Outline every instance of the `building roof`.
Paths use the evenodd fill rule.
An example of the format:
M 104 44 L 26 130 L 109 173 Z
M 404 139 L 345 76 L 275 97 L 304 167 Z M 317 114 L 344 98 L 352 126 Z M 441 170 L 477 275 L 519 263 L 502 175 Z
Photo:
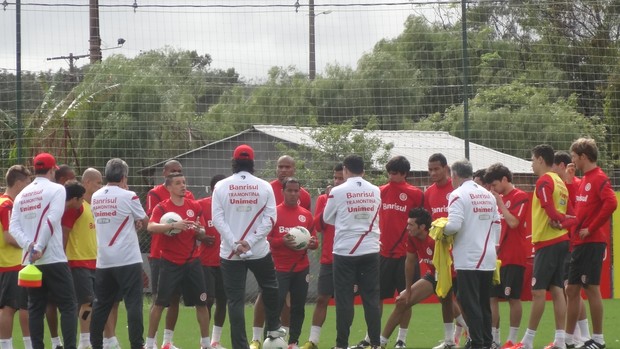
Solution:
M 435 153 L 441 153 L 445 155 L 449 163 L 464 158 L 464 140 L 451 135 L 444 131 L 418 131 L 414 130 L 386 131 L 379 130 L 373 131 L 354 130 L 351 132 L 365 132 L 368 136 L 377 137 L 385 144 L 392 143 L 393 147 L 390 152 L 390 157 L 399 155 L 404 156 L 408 159 L 411 165 L 411 171 L 417 171 L 424 172 L 428 171 L 428 158 Z M 248 129 L 234 135 L 175 156 L 174 159 L 180 159 L 191 153 L 207 148 L 224 141 L 230 140 L 242 134 L 250 132 L 259 132 L 279 140 L 310 147 L 317 147 L 316 141 L 309 135 L 314 128 L 304 127 L 273 125 L 255 125 Z M 531 163 L 532 162 L 470 142 L 470 160 L 474 169 L 486 168 L 492 164 L 500 162 L 509 168 L 513 173 L 532 174 Z M 168 160 L 165 160 L 137 171 L 142 172 L 164 164 Z M 378 166 L 383 168 L 383 163 Z
M 366 132 L 367 135 L 381 139 L 385 144 L 392 143 L 393 147 L 390 152 L 390 157 L 401 155 L 407 158 L 411 164 L 411 171 L 428 171 L 428 158 L 435 153 L 441 153 L 445 155 L 449 163 L 464 158 L 464 140 L 443 131 L 418 131 L 414 130 L 388 131 L 377 130 Z M 495 163 L 500 162 L 506 166 L 514 173 L 532 174 L 531 162 L 475 143 L 470 142 L 470 160 L 474 169 L 486 168 Z M 312 128 L 304 127 L 269 125 L 254 125 L 253 128 L 258 131 L 287 142 L 305 145 L 311 147 L 315 147 L 316 143 L 309 135 Z M 353 132 L 365 132 L 360 130 L 353 130 Z

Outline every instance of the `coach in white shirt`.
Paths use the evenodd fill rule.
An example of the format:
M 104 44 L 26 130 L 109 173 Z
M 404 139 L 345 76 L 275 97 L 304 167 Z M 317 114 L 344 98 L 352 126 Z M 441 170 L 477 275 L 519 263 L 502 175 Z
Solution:
M 103 332 L 105 324 L 113 305 L 119 295 L 123 298 L 127 312 L 127 322 L 131 349 L 142 349 L 144 343 L 143 336 L 144 329 L 143 322 L 143 301 L 142 258 L 135 224 L 146 227 L 148 223 L 148 217 L 142 207 L 138 196 L 132 191 L 127 190 L 128 165 L 121 159 L 115 158 L 108 161 L 105 168 L 105 178 L 108 183 L 93 194 L 91 201 L 91 207 L 96 226 L 98 250 L 96 265 L 95 288 L 95 300 L 93 306 L 90 331 L 92 349 L 101 349 L 103 345 Z
M 221 236 L 220 254 L 222 275 L 227 298 L 231 332 L 231 342 L 234 349 L 249 349 L 245 328 L 244 302 L 246 280 L 248 268 L 253 273 L 262 292 L 266 315 L 266 326 L 268 337 L 283 337 L 287 332 L 280 327 L 278 307 L 278 286 L 274 265 L 266 238 L 276 221 L 275 199 L 271 185 L 267 182 L 253 175 L 254 169 L 254 151 L 250 146 L 243 144 L 234 149 L 232 164 L 233 174 L 217 183 L 214 189 L 212 203 L 212 223 Z
M 28 288 L 29 304 L 28 308 L 30 329 L 33 349 L 44 349 L 44 323 L 43 318 L 48 302 L 56 304 L 61 313 L 61 326 L 65 349 L 76 349 L 77 317 L 77 302 L 73 287 L 67 287 L 74 284 L 72 276 L 63 247 L 63 237 L 61 223 L 61 219 L 64 212 L 66 193 L 64 186 L 53 182 L 55 171 L 57 167 L 55 159 L 51 154 L 41 153 L 34 158 L 33 163 L 36 178 L 15 198 L 12 217 L 9 226 L 9 231 L 23 250 L 22 264 L 34 263 L 42 272 L 43 282 L 42 287 L 36 288 Z
M 336 348 L 347 348 L 351 324 L 353 320 L 354 301 L 354 285 L 358 285 L 358 290 L 362 298 L 369 339 L 373 348 L 380 348 L 380 334 L 381 320 L 379 286 L 379 259 L 380 243 L 379 218 L 378 214 L 381 203 L 380 192 L 379 188 L 363 179 L 364 169 L 364 161 L 359 155 L 348 155 L 343 162 L 343 174 L 346 181 L 331 190 L 323 214 L 323 220 L 327 223 L 335 226 L 335 231 L 333 252 L 334 256 L 333 267 L 337 330 Z
M 496 252 L 495 248 L 501 227 L 500 219 L 495 198 L 490 192 L 472 180 L 473 171 L 471 163 L 467 160 L 461 160 L 454 163 L 451 167 L 454 190 L 449 196 L 448 221 L 443 232 L 448 235 L 455 235 L 453 247 L 454 266 L 457 271 L 457 281 L 458 287 L 457 294 L 463 313 L 468 325 L 471 342 L 469 344 L 472 349 L 490 348 L 492 344 L 490 299 L 492 284 L 493 272 L 496 267 Z

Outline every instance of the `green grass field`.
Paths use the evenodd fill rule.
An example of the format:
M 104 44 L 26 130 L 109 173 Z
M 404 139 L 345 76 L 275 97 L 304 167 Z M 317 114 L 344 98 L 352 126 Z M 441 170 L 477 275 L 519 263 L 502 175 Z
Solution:
M 433 348 L 443 336 L 443 328 L 439 304 L 419 304 L 414 307 L 408 334 L 407 345 L 412 348 Z M 199 333 L 194 309 L 182 307 L 174 336 L 174 344 L 182 349 L 199 348 Z M 620 299 L 604 301 L 605 316 L 604 323 L 604 332 L 607 348 L 620 348 Z M 537 332 L 535 343 L 535 348 L 541 348 L 553 340 L 554 330 L 551 302 L 547 302 L 544 315 Z M 335 307 L 329 307 L 327 320 L 322 329 L 320 348 L 330 348 L 335 345 Z M 357 306 L 355 319 L 351 330 L 350 343 L 352 344 L 362 339 L 366 332 L 362 306 Z M 121 305 L 117 330 L 117 335 L 123 348 L 128 349 L 125 309 Z M 502 321 L 501 326 L 502 341 L 508 335 L 508 303 L 501 303 L 500 308 Z M 305 342 L 308 336 L 314 304 L 306 306 L 306 317 L 300 341 Z M 529 317 L 530 303 L 525 301 L 523 308 L 523 318 L 519 337 L 523 334 Z M 228 320 L 225 324 L 221 342 L 223 346 L 230 349 L 230 336 Z M 251 333 L 252 308 L 249 304 L 246 308 L 246 329 L 251 339 Z M 14 336 L 14 348 L 23 349 L 19 327 L 15 327 L 18 332 Z M 145 321 L 145 336 L 148 325 L 148 313 L 149 305 L 147 300 L 144 307 Z M 392 309 L 393 305 L 384 305 L 384 323 Z M 158 343 L 161 343 L 164 318 L 161 319 Z M 388 348 L 393 347 L 396 335 L 396 330 L 389 343 Z M 49 346 L 49 338 L 46 338 L 46 345 Z

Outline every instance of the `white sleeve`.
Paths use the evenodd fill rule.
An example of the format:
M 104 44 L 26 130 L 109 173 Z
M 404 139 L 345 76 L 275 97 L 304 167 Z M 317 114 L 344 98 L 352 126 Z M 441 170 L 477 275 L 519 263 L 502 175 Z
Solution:
M 266 205 L 258 224 L 255 234 L 248 234 L 245 239 L 249 244 L 251 248 L 256 241 L 266 237 L 272 229 L 275 224 L 277 220 L 277 213 L 276 209 L 275 198 L 272 187 L 269 184 L 268 189 L 269 197 L 268 197 Z
M 130 209 L 134 219 L 136 221 L 144 219 L 147 216 L 140 202 L 139 197 L 134 193 L 136 192 L 130 192 L 132 195 L 130 202 Z
M 34 247 L 36 251 L 41 251 L 48 246 L 47 245 L 52 235 L 52 231 L 54 224 L 51 222 L 60 222 L 64 213 L 66 198 L 66 189 L 62 186 L 54 186 L 57 188 L 49 203 L 49 208 L 44 219 L 41 223 L 39 235 Z M 55 233 L 62 234 L 62 231 Z
M 24 232 L 19 219 L 20 215 L 12 214 L 10 219 L 9 228 L 9 234 L 15 239 L 18 244 L 22 249 L 28 247 L 32 241 L 30 239 Z M 13 207 L 13 212 L 20 212 L 20 207 L 21 205 L 18 200 L 15 200 Z
M 444 234 L 451 235 L 456 234 L 461 228 L 464 221 L 464 206 L 463 199 L 458 197 L 458 194 L 452 192 L 449 197 L 448 216 L 448 221 L 444 229 Z
M 217 231 L 220 233 L 221 239 L 231 246 L 234 246 L 235 238 L 232 232 L 228 223 L 226 222 L 224 208 L 222 202 L 223 199 L 226 200 L 225 193 L 225 189 L 218 189 L 217 184 L 212 196 L 212 222 Z M 222 194 L 224 196 L 222 199 Z
M 331 194 L 327 196 L 327 200 L 323 213 L 323 221 L 328 224 L 335 225 L 336 218 L 337 206 L 336 200 L 332 192 Z

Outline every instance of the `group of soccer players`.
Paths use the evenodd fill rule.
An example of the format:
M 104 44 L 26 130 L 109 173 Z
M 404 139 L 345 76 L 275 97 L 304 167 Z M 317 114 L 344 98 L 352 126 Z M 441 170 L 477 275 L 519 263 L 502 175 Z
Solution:
M 55 334 L 56 307 L 60 310 L 65 348 L 119 348 L 114 332 L 118 302 L 123 299 L 127 305 L 131 348 L 157 349 L 157 331 L 163 312 L 167 308 L 161 348 L 172 349 L 181 296 L 186 306 L 195 306 L 202 348 L 223 349 L 220 343 L 228 303 L 232 322 L 239 323 L 237 280 L 231 277 L 231 260 L 253 261 L 252 253 L 262 253 L 246 231 L 229 253 L 221 239 L 232 240 L 227 231 L 236 222 L 223 222 L 224 215 L 212 217 L 222 209 L 219 198 L 214 209 L 212 197 L 196 200 L 187 188 L 179 161 L 168 161 L 163 168 L 164 183 L 149 191 L 144 211 L 135 194 L 126 188 L 128 166 L 120 159 L 112 159 L 106 166 L 107 185 L 102 188 L 102 173 L 89 167 L 83 174 L 80 182 L 59 176 L 71 170 L 58 170 L 53 156 L 43 153 L 34 158 L 35 180 L 31 185 L 30 172 L 23 165 L 12 166 L 6 174 L 7 189 L 0 202 L 0 349 L 11 349 L 13 315 L 19 310 L 25 348 L 43 348 L 42 316 L 46 310 L 55 348 L 61 345 Z M 489 304 L 492 317 L 489 332 L 493 339 L 481 348 L 532 348 L 534 336 L 544 309 L 546 290 L 552 295 L 556 325 L 554 340 L 547 348 L 606 348 L 602 332 L 603 313 L 599 283 L 606 242 L 605 225 L 618 204 L 608 178 L 597 165 L 598 149 L 593 139 L 581 138 L 574 142 L 569 153 L 556 151 L 544 144 L 532 149 L 532 167 L 538 178 L 533 198 L 514 186 L 511 170 L 497 163 L 473 176 L 495 196 L 502 226 L 497 245 L 501 283 L 493 287 Z M 330 298 L 336 296 L 334 273 L 334 240 L 337 231 L 334 206 L 325 220 L 324 211 L 331 198 L 331 190 L 364 172 L 354 173 L 337 163 L 333 168 L 333 182 L 317 200 L 311 214 L 311 196 L 296 176 L 295 159 L 286 155 L 276 160 L 276 179 L 270 182 L 276 209 L 271 217 L 260 206 L 249 227 L 264 216 L 270 259 L 277 283 L 275 290 L 263 268 L 250 266 L 263 290 L 255 305 L 251 349 L 261 349 L 263 335 L 277 337 L 288 333 L 289 349 L 317 349 Z M 380 300 L 395 299 L 395 306 L 376 342 L 376 330 L 369 320 L 369 334 L 352 348 L 386 347 L 397 326 L 394 348 L 405 348 L 412 306 L 435 294 L 439 277 L 433 262 L 435 243 L 429 234 L 433 221 L 448 215 L 453 188 L 447 158 L 438 152 L 427 159 L 431 185 L 424 192 L 406 181 L 411 166 L 405 157 L 395 156 L 385 165 L 389 181 L 379 188 L 380 204 L 376 213 L 380 235 L 378 284 Z M 459 287 L 455 286 L 440 293 L 445 338 L 434 349 L 455 349 L 469 329 L 455 296 Z M 146 342 L 142 343 L 141 273 L 136 229 L 146 228 L 152 235 L 150 257 L 152 298 Z M 520 300 L 527 259 L 533 250 L 526 238 L 526 215 L 532 211 L 532 242 L 535 253 L 532 286 L 532 310 L 524 338 L 517 340 L 522 312 Z M 320 248 L 320 267 L 316 302 L 308 339 L 303 343 L 301 336 L 309 278 L 308 250 Z M 211 191 L 234 204 L 258 205 L 260 184 L 216 186 L 228 176 L 214 175 L 210 184 Z M 17 274 L 23 264 L 30 262 L 41 267 L 44 277 L 44 290 L 17 288 Z M 499 330 L 499 299 L 507 299 L 510 309 L 510 330 L 503 346 Z M 288 230 L 301 225 L 313 234 L 308 245 L 300 250 Z M 253 149 L 244 145 L 234 150 L 233 173 L 244 175 L 245 171 L 235 171 L 235 161 L 253 161 Z M 593 329 L 591 339 L 580 290 L 588 295 Z M 240 330 L 237 326 L 231 330 L 233 348 L 248 348 L 245 336 L 234 335 Z M 166 222 L 161 219 L 168 212 L 179 214 L 181 221 Z M 275 304 L 283 330 L 277 329 L 273 308 Z M 60 295 L 67 282 L 73 282 L 70 292 Z M 75 345 L 77 321 L 80 325 L 79 346 Z M 52 179 L 64 185 L 62 196 Z M 575 176 L 575 168 L 583 173 L 582 180 Z M 453 268 L 446 277 L 456 280 Z M 355 285 L 364 297 L 364 285 Z M 62 207 L 55 201 L 65 198 Z

